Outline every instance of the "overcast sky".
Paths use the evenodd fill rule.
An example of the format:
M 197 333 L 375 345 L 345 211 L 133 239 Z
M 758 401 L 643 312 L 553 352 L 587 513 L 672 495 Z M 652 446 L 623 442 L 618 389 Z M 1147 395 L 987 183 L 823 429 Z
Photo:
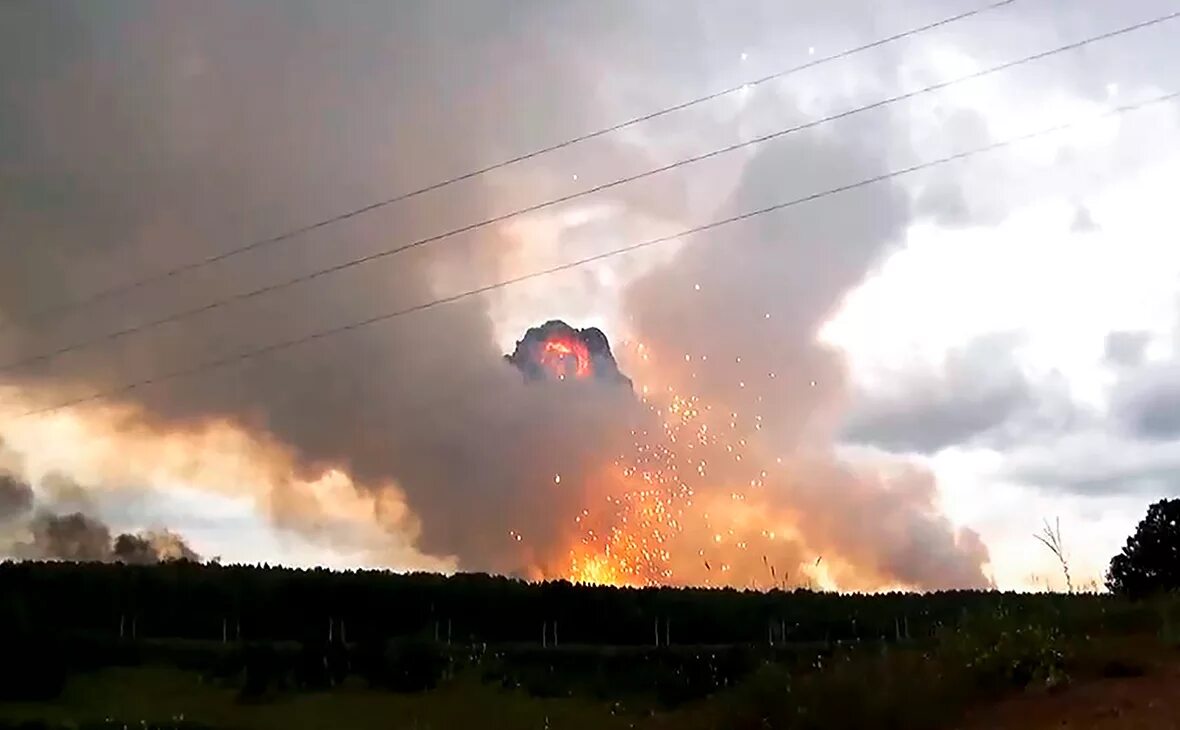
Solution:
M 552 318 L 604 329 L 619 351 L 641 339 L 675 360 L 698 353 L 750 357 L 787 376 L 765 385 L 769 448 L 824 456 L 801 467 L 773 503 L 811 515 L 801 541 L 842 554 L 854 572 L 910 585 L 973 584 L 980 568 L 1001 587 L 1034 588 L 1059 579 L 1051 558 L 1032 538 L 1043 518 L 1059 518 L 1077 578 L 1099 580 L 1106 564 L 1154 499 L 1180 495 L 1180 256 L 1173 198 L 1180 185 L 1180 105 L 1172 101 L 1101 119 L 1104 111 L 1179 89 L 1178 19 L 509 220 L 470 234 L 15 371 L 5 370 L 0 465 L 33 483 L 57 470 L 96 488 L 95 508 L 119 528 L 164 525 L 185 535 L 203 555 L 304 564 L 469 567 L 468 556 L 500 549 L 470 531 L 493 510 L 537 517 L 576 507 L 571 497 L 536 501 L 504 487 L 535 476 L 509 463 L 505 444 L 481 434 L 506 430 L 504 409 L 521 413 L 511 426 L 587 455 L 605 405 L 582 405 L 567 432 L 536 424 L 547 406 L 515 400 L 489 364 L 531 326 Z M 776 2 L 770 0 L 393 2 L 17 2 L 0 5 L 0 314 L 0 362 L 13 362 L 352 258 L 1178 10 L 1167 0 L 1024 0 L 467 181 L 43 323 L 26 315 L 615 123 L 986 4 L 979 0 Z M 16 418 L 17 412 L 440 297 L 1070 121 L 1083 125 L 758 220 L 516 285 L 360 334 L 276 353 L 242 368 L 122 395 L 138 416 L 56 413 L 51 421 Z M 817 496 L 852 487 L 874 463 L 905 464 L 930 475 L 931 495 L 899 497 L 898 520 L 879 536 L 852 536 L 877 500 Z M 240 449 L 282 466 L 247 474 L 273 487 L 233 489 L 198 471 Z M 735 404 L 739 370 L 702 368 L 703 392 Z M 383 549 L 349 531 L 356 513 L 376 514 Z M 248 447 L 194 428 L 214 421 L 231 423 L 253 439 Z M 184 460 L 141 432 L 186 434 Z M 477 470 L 490 492 L 452 488 Z M 319 479 L 326 465 L 347 470 L 347 485 Z M 119 461 L 127 442 L 158 456 Z M 536 554 L 561 535 L 538 529 Z M 469 517 L 451 513 L 455 502 L 471 502 Z M 489 566 L 510 571 L 518 553 Z M 521 447 L 512 458 L 545 459 Z

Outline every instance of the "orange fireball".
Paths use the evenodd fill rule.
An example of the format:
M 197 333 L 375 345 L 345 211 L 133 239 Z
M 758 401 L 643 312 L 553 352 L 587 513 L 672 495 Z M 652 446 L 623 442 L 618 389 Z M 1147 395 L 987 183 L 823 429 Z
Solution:
M 591 364 L 589 351 L 584 342 L 575 338 L 555 336 L 545 341 L 540 355 L 541 364 L 554 377 L 561 379 L 571 376 L 581 379 L 591 375 Z

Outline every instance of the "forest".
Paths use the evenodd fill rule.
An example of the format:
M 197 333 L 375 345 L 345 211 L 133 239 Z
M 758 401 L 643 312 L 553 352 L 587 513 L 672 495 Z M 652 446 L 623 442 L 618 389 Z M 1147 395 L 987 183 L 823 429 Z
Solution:
M 1051 597 L 967 591 L 857 595 L 798 590 L 768 592 L 696 588 L 622 588 L 554 582 L 535 583 L 484 574 L 397 574 L 385 571 L 338 572 L 263 566 L 225 566 L 178 561 L 151 566 L 110 563 L 7 563 L 0 566 L 4 624 L 32 630 L 78 632 L 96 636 L 261 641 L 328 639 L 334 635 L 351 642 L 421 636 L 449 643 L 519 643 L 632 646 L 741 644 L 884 640 L 900 635 L 930 637 L 938 628 L 956 623 L 962 614 L 1003 603 L 1024 608 L 1053 602 Z M 1104 599 L 1093 595 L 1084 599 L 1100 605 Z

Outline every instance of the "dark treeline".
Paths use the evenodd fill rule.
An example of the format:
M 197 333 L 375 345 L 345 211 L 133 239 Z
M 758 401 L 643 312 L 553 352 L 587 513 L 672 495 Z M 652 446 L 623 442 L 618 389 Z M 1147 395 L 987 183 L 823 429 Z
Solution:
M 1044 612 L 1069 599 L 1075 616 L 1081 600 L 1098 615 L 1112 599 L 1102 596 L 1072 597 L 972 591 L 907 594 L 849 595 L 798 590 L 765 592 L 687 588 L 623 589 L 556 582 L 536 583 L 480 574 L 397 574 L 380 571 L 300 570 L 276 567 L 202 565 L 183 561 L 152 566 L 87 563 L 0 563 L 0 622 L 9 630 L 69 632 L 100 636 L 248 641 L 303 641 L 334 636 L 351 643 L 412 636 L 453 643 L 607 644 L 621 646 L 795 643 L 931 637 L 942 627 L 957 625 L 967 615 L 1002 604 L 1014 611 Z

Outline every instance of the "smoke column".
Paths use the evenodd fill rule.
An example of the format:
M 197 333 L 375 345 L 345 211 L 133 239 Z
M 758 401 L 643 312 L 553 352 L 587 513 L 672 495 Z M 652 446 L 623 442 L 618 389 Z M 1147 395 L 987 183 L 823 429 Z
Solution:
M 846 587 L 982 585 L 986 550 L 971 533 L 956 531 L 939 515 L 932 478 L 916 465 L 846 460 L 839 455 L 834 432 L 847 393 L 840 355 L 815 340 L 823 321 L 897 239 L 909 213 L 903 194 L 885 184 L 716 232 L 659 260 L 648 274 L 609 292 L 620 302 L 615 354 L 636 390 L 594 378 L 530 381 L 504 358 L 491 298 L 469 298 L 187 378 L 166 380 L 44 418 L 16 419 L 13 414 L 411 306 L 503 279 L 521 263 L 510 225 L 488 228 L 4 373 L 0 434 L 42 450 L 38 461 L 87 474 L 86 485 L 179 480 L 213 492 L 245 493 L 275 525 L 331 547 L 350 545 L 362 527 L 371 559 L 395 566 L 490 570 L 536 577 L 570 575 L 572 558 L 592 561 L 614 530 L 640 554 L 644 548 L 631 520 L 661 509 L 667 493 L 638 485 L 654 458 L 688 460 L 666 440 L 667 393 L 693 394 L 720 412 L 740 412 L 747 456 L 740 467 L 718 460 L 683 502 L 685 521 L 651 559 L 669 565 L 648 578 L 746 584 L 765 569 L 751 542 L 783 527 L 792 539 L 773 538 L 781 574 L 823 555 L 833 584 Z M 667 156 L 625 136 L 421 197 L 406 205 L 349 220 L 78 310 L 49 324 L 29 323 L 27 314 L 339 211 L 503 158 L 567 130 L 606 125 L 620 117 L 586 88 L 623 75 L 551 52 L 551 39 L 585 26 L 613 48 L 614 10 L 556 22 L 545 12 L 519 18 L 489 7 L 412 6 L 400 23 L 380 23 L 343 11 L 333 24 L 285 7 L 261 15 L 230 5 L 209 13 L 164 3 L 137 17 L 87 6 L 22 20 L 24 32 L 1 45 L 33 71 L 3 91 L 17 113 L 4 116 L 5 170 L 0 180 L 0 308 L 9 323 L 0 336 L 0 362 L 10 362 L 272 284 L 583 186 L 653 166 Z M 624 218 L 573 243 L 590 247 L 690 224 L 880 172 L 870 129 L 843 129 L 837 138 L 805 134 L 736 162 L 620 191 L 600 203 Z M 101 553 L 114 540 L 86 517 L 34 519 L 33 543 L 69 545 L 42 552 Z M 555 276 L 541 301 L 532 323 L 565 316 L 567 279 Z M 683 52 L 659 49 L 669 82 L 687 77 Z M 731 551 L 727 575 L 702 566 L 718 544 Z M 581 208 L 560 208 L 536 220 L 577 220 Z M 448 29 L 445 39 L 425 42 L 423 28 Z M 728 180 L 739 180 L 727 203 L 716 205 Z M 71 42 L 76 27 L 89 28 L 88 45 Z M 768 475 L 744 500 L 751 473 Z M 129 538 L 122 554 L 140 555 L 143 544 Z M 431 68 L 429 79 L 397 70 Z M 722 142 L 738 132 L 722 124 Z

